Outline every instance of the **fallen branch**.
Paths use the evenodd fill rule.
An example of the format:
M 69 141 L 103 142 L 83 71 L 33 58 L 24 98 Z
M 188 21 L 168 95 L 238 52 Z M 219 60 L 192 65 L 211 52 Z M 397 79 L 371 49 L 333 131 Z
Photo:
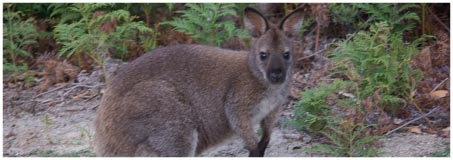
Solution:
M 445 81 L 449 79 L 448 77 L 442 81 L 437 85 L 436 85 L 430 93 L 434 92 L 436 90 L 443 84 L 444 84 Z
M 99 84 L 91 86 L 77 83 L 74 83 L 72 87 L 65 89 L 65 91 L 66 91 L 63 95 L 64 98 L 65 96 L 76 88 L 82 87 L 85 88 L 95 88 L 103 86 L 105 84 Z
M 36 98 L 49 93 L 59 90 L 67 86 L 62 86 L 57 88 L 44 92 L 39 94 L 32 98 L 35 99 L 36 99 Z
M 325 49 L 322 49 L 310 55 L 299 58 L 296 60 L 298 61 L 312 57 L 318 55 L 318 54 L 327 50 L 327 48 L 323 48 Z
M 417 109 L 417 111 L 422 115 L 424 115 L 424 113 L 420 107 L 418 107 L 418 105 L 412 101 L 409 102 Z M 434 130 L 434 128 L 430 121 L 429 120 L 426 116 L 422 116 L 422 118 L 424 118 L 430 128 Z
M 95 94 L 97 95 L 92 96 L 85 100 L 83 101 L 85 102 L 89 101 L 93 99 L 94 99 L 94 98 L 99 96 L 99 94 Z
M 440 20 L 440 18 L 436 15 L 429 9 L 428 10 L 437 22 L 445 29 L 449 32 L 450 32 L 450 30 L 448 26 Z
M 396 131 L 416 121 L 433 113 L 438 110 L 439 107 L 437 107 L 433 109 L 429 112 L 414 119 L 410 121 L 409 121 L 406 123 L 390 131 L 383 135 L 387 136 Z

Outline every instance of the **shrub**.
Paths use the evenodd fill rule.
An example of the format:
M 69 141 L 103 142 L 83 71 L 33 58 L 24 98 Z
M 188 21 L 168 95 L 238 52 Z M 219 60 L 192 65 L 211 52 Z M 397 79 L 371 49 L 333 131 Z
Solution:
M 148 34 L 154 34 L 154 31 L 146 26 L 142 21 L 138 22 L 133 21 L 138 17 L 131 16 L 129 12 L 125 10 L 105 11 L 100 11 L 100 9 L 110 5 L 108 4 L 72 4 L 68 9 L 75 16 L 74 14 L 78 14 L 81 18 L 79 20 L 69 24 L 61 23 L 56 26 L 54 31 L 57 42 L 62 45 L 59 56 L 63 56 L 70 57 L 74 54 L 87 54 L 100 65 L 101 65 L 105 73 L 104 61 L 108 55 L 109 49 L 114 49 L 119 56 L 122 57 L 127 54 L 127 46 L 132 43 L 136 43 L 137 34 L 141 40 L 147 42 L 154 41 L 155 36 L 145 36 Z
M 352 157 L 356 156 L 365 157 L 373 157 L 377 156 L 378 152 L 373 147 L 373 142 L 380 138 L 377 136 L 372 136 L 366 135 L 367 127 L 362 124 L 364 123 L 355 124 L 352 122 L 346 121 L 338 125 L 330 125 L 327 127 L 328 131 L 320 131 L 329 140 L 328 144 L 319 144 L 310 149 L 311 152 L 317 152 L 326 153 L 336 157 Z
M 3 54 L 4 52 L 3 63 L 4 71 L 9 72 L 14 72 L 14 73 L 25 70 L 28 68 L 26 64 L 19 66 L 18 67 L 17 60 L 18 57 L 31 57 L 33 56 L 22 47 L 33 44 L 38 42 L 36 40 L 38 36 L 36 29 L 33 23 L 33 18 L 29 18 L 25 20 L 22 20 L 24 16 L 22 12 L 14 10 L 15 4 L 4 4 L 4 9 L 5 11 L 3 15 L 4 20 L 3 27 Z M 15 79 L 14 75 L 13 77 L 14 81 Z
M 408 44 L 403 41 L 402 32 L 397 33 L 391 32 L 392 28 L 385 22 L 381 22 L 371 26 L 368 32 L 362 31 L 357 33 L 351 41 L 343 41 L 333 44 L 339 47 L 331 53 L 332 61 L 335 72 L 332 74 L 345 79 L 343 80 L 336 80 L 331 84 L 321 84 L 318 88 L 304 91 L 301 95 L 301 100 L 295 102 L 296 109 L 295 110 L 294 119 L 291 123 L 298 129 L 305 131 L 313 137 L 319 135 L 326 136 L 328 143 L 314 146 L 311 151 L 318 152 L 327 153 L 334 156 L 376 156 L 377 152 L 373 149 L 372 144 L 378 137 L 370 135 L 370 127 L 376 127 L 365 124 L 365 116 L 373 113 L 365 113 L 369 107 L 368 101 L 369 97 L 375 97 L 371 105 L 384 108 L 389 107 L 393 112 L 404 100 L 410 100 L 415 88 L 416 84 L 422 77 L 422 73 L 411 68 L 411 61 L 413 56 L 418 53 L 418 46 L 423 38 Z
M 328 103 L 327 98 L 332 96 L 344 89 L 349 85 L 344 81 L 337 80 L 330 84 L 322 83 L 317 89 L 307 90 L 301 93 L 301 101 L 295 101 L 294 103 L 296 107 L 294 113 L 294 121 L 290 122 L 292 126 L 296 127 L 296 129 L 301 130 L 309 134 L 313 137 L 319 135 L 321 130 L 329 123 L 334 122 L 334 117 L 330 116 L 332 115 L 331 103 Z
M 357 83 L 359 87 L 358 98 L 363 100 L 379 91 L 382 98 L 377 103 L 384 106 L 388 105 L 393 106 L 399 104 L 402 100 L 410 97 L 415 88 L 416 83 L 422 79 L 422 73 L 411 68 L 411 61 L 415 54 L 419 52 L 417 46 L 420 45 L 421 39 L 408 44 L 403 41 L 402 33 L 392 33 L 391 28 L 385 21 L 371 26 L 369 32 L 360 31 L 351 41 L 342 41 L 335 44 L 340 48 L 332 53 L 333 63 L 337 66 L 338 71 L 345 75 L 348 79 Z
M 361 106 L 356 102 L 359 102 L 357 98 L 351 94 L 358 92 L 358 85 L 351 81 L 335 80 L 333 83 L 329 84 L 322 83 L 318 88 L 302 92 L 300 101 L 296 101 L 295 104 L 296 108 L 294 114 L 294 119 L 289 123 L 294 127 L 307 133 L 313 138 L 317 136 L 323 136 L 327 138 L 327 143 L 313 146 L 309 151 L 325 153 L 334 156 L 376 156 L 377 153 L 372 146 L 373 142 L 379 137 L 371 136 L 366 134 L 370 126 L 366 126 L 364 120 L 364 116 L 361 112 Z
M 358 17 L 360 13 L 359 8 L 354 5 L 350 4 L 338 3 L 330 3 L 328 9 L 329 13 L 331 17 L 332 22 L 339 25 L 351 26 L 356 29 L 358 29 L 359 21 L 359 17 Z
M 226 18 L 230 16 L 236 16 L 235 5 L 226 3 L 203 3 L 199 4 L 193 3 L 189 3 L 185 5 L 189 8 L 185 10 L 178 11 L 176 12 L 182 14 L 180 18 L 176 18 L 171 21 L 160 23 L 163 24 L 168 24 L 173 26 L 174 30 L 188 34 L 199 43 L 209 45 L 221 46 L 225 41 L 235 36 L 241 38 L 247 38 L 248 34 L 244 30 L 236 28 L 235 23 L 231 21 L 222 21 Z
M 366 13 L 369 17 L 371 24 L 378 22 L 385 22 L 392 27 L 392 33 L 399 33 L 413 29 L 415 25 L 414 21 L 420 21 L 418 15 L 414 12 L 407 11 L 413 8 L 418 8 L 421 6 L 417 4 L 406 4 L 384 3 L 369 4 L 361 3 L 353 4 L 362 11 Z

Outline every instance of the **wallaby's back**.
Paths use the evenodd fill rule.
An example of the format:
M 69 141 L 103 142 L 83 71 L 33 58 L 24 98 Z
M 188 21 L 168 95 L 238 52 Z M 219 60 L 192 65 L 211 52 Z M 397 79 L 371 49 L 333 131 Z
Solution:
M 144 55 L 118 70 L 116 76 L 111 81 L 111 83 L 116 85 L 109 86 L 112 92 L 125 93 L 134 85 L 138 82 L 145 81 L 150 81 L 153 79 L 161 79 L 167 81 L 172 81 L 175 83 L 188 81 L 195 78 L 194 82 L 204 82 L 196 80 L 206 79 L 203 81 L 212 80 L 218 80 L 218 76 L 233 74 L 228 72 L 237 72 L 237 70 L 246 69 L 247 65 L 247 52 L 234 51 L 201 45 L 178 45 L 169 47 L 159 48 L 152 52 Z

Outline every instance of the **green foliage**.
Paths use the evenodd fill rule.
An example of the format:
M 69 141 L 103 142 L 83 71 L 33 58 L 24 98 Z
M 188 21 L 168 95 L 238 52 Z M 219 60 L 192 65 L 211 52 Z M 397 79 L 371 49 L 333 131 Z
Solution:
M 374 94 L 379 91 L 382 98 L 378 103 L 385 105 L 394 105 L 399 103 L 403 99 L 410 97 L 415 88 L 416 82 L 422 79 L 422 73 L 411 68 L 411 60 L 419 51 L 417 47 L 420 43 L 420 40 L 407 44 L 403 40 L 402 33 L 391 33 L 391 28 L 385 21 L 371 26 L 369 32 L 360 31 L 351 42 L 345 41 L 336 43 L 340 49 L 333 52 L 333 63 L 337 66 L 339 71 L 346 75 L 349 79 L 357 83 L 360 89 L 358 95 L 359 99 L 364 99 Z
M 359 29 L 362 23 L 361 24 L 359 16 L 361 12 L 360 12 L 359 8 L 352 4 L 338 3 L 333 3 L 329 4 L 328 9 L 330 16 L 331 20 L 334 24 L 339 25 L 349 26 L 355 29 Z
M 332 112 L 331 105 L 325 100 L 329 97 L 333 96 L 340 91 L 349 87 L 352 84 L 349 84 L 344 81 L 336 80 L 330 85 L 322 83 L 317 89 L 307 90 L 301 93 L 302 100 L 294 102 L 296 107 L 294 113 L 294 120 L 289 123 L 297 129 L 305 131 L 306 132 L 313 136 L 319 135 L 321 130 L 328 124 L 332 123 L 335 119 L 332 116 Z
M 450 149 L 449 145 L 450 146 L 448 142 L 447 146 L 449 146 L 445 149 L 441 151 L 436 152 L 431 155 L 434 157 L 450 157 Z
M 74 12 L 80 15 L 80 20 L 69 24 L 61 23 L 56 26 L 54 31 L 57 42 L 62 45 L 62 47 L 59 52 L 59 56 L 67 55 L 65 57 L 70 57 L 74 54 L 81 54 L 86 53 L 96 61 L 99 65 L 103 66 L 109 49 L 114 49 L 118 56 L 122 57 L 127 54 L 127 44 L 136 43 L 136 35 L 140 35 L 139 38 L 143 41 L 155 41 L 154 36 L 146 36 L 155 33 L 152 29 L 147 27 L 142 21 L 138 22 L 133 21 L 138 17 L 131 16 L 129 12 L 125 10 L 121 10 L 98 12 L 101 8 L 108 6 L 110 4 L 73 4 L 68 7 L 69 12 Z M 111 32 L 106 31 L 101 29 L 105 24 L 113 22 L 115 24 Z M 150 43 L 154 45 L 156 43 Z
M 44 18 L 48 18 L 52 11 L 47 8 L 52 4 L 48 3 L 16 3 L 16 8 L 14 8 L 18 11 L 21 11 L 24 15 L 28 15 L 28 16 L 32 15 L 36 17 L 38 19 Z
M 352 157 L 356 156 L 365 157 L 373 157 L 378 156 L 376 150 L 370 145 L 379 138 L 376 136 L 363 136 L 367 128 L 361 124 L 354 124 L 350 122 L 346 122 L 337 126 L 333 125 L 329 125 L 327 129 L 331 132 L 323 131 L 322 130 L 322 134 L 329 139 L 330 143 L 328 144 L 321 144 L 313 146 L 309 151 L 315 152 L 326 153 L 336 157 Z
M 221 21 L 230 16 L 236 16 L 235 6 L 234 4 L 220 3 L 203 3 L 199 4 L 195 3 L 189 3 L 185 5 L 189 8 L 188 9 L 175 12 L 182 14 L 180 18 L 176 18 L 171 21 L 160 23 L 163 24 L 170 24 L 177 31 L 182 32 L 188 34 L 198 42 L 202 44 L 221 46 L 223 42 L 231 38 L 236 36 L 240 38 L 247 38 L 247 34 L 241 29 L 236 28 L 234 22 L 230 21 Z
M 351 41 L 343 41 L 333 44 L 339 47 L 331 53 L 332 61 L 335 71 L 333 74 L 339 74 L 347 78 L 345 81 L 336 80 L 330 85 L 322 84 L 316 89 L 304 91 L 301 95 L 302 100 L 295 102 L 296 107 L 294 119 L 292 123 L 298 129 L 300 129 L 312 135 L 322 135 L 328 138 L 329 143 L 316 146 L 310 151 L 317 152 L 327 153 L 333 156 L 376 156 L 377 152 L 373 149 L 372 144 L 378 137 L 367 135 L 367 131 L 370 126 L 364 125 L 364 117 L 363 113 L 364 109 L 363 102 L 369 97 L 378 95 L 379 98 L 375 97 L 373 104 L 382 107 L 391 107 L 392 110 L 396 110 L 396 106 L 400 106 L 401 102 L 410 99 L 415 89 L 416 83 L 422 79 L 422 73 L 411 68 L 411 59 L 419 52 L 418 47 L 425 38 L 421 38 L 411 43 L 405 43 L 403 40 L 402 32 L 392 32 L 392 28 L 385 21 L 371 26 L 369 31 L 359 31 Z M 354 113 L 352 117 L 344 113 Z
M 31 88 L 34 81 L 34 79 L 35 77 L 28 71 L 24 73 L 24 78 L 25 86 L 27 89 Z
M 94 11 L 101 10 L 108 7 L 113 7 L 113 4 L 99 3 L 93 3 L 89 4 L 85 3 L 78 3 L 74 4 L 70 3 L 54 3 L 54 4 L 49 5 L 48 10 L 53 10 L 49 17 L 57 18 L 61 19 L 59 21 L 60 24 L 65 23 L 71 23 L 79 21 L 89 21 L 90 19 L 93 15 Z
M 392 32 L 397 33 L 411 30 L 415 27 L 415 23 L 412 21 L 420 21 L 418 16 L 415 12 L 411 12 L 408 10 L 414 8 L 418 8 L 421 6 L 417 4 L 408 4 L 386 3 L 377 3 L 373 4 L 365 3 L 356 3 L 355 6 L 364 12 L 368 14 L 370 19 L 372 23 L 384 21 L 388 24 L 393 27 Z M 407 23 L 403 22 L 407 21 Z
M 14 73 L 25 70 L 28 68 L 25 64 L 21 66 L 17 66 L 17 57 L 32 57 L 32 55 L 26 51 L 23 47 L 29 45 L 37 43 L 36 39 L 38 37 L 36 29 L 33 23 L 33 18 L 29 18 L 25 20 L 21 20 L 26 16 L 20 11 L 14 11 L 15 4 L 4 4 L 4 8 L 3 17 L 4 21 L 3 26 L 3 51 L 4 55 L 3 60 L 4 71 L 7 72 L 14 72 Z
M 27 71 L 28 70 L 28 66 L 27 64 L 19 65 L 15 65 L 9 62 L 8 61 L 8 60 L 4 58 L 3 61 L 3 71 L 5 72 L 16 73 L 24 71 Z M 14 76 L 13 78 L 15 81 L 15 74 L 12 76 Z
M 301 93 L 301 100 L 295 102 L 295 107 L 294 118 L 289 124 L 309 134 L 313 137 L 321 135 L 328 138 L 328 143 L 324 144 L 316 145 L 309 151 L 325 153 L 334 156 L 376 156 L 377 153 L 371 145 L 378 137 L 365 135 L 367 128 L 364 124 L 363 119 L 359 119 L 357 122 L 349 119 L 342 114 L 347 113 L 353 113 L 360 112 L 360 107 L 357 103 L 357 99 L 353 96 L 346 96 L 340 97 L 339 95 L 358 92 L 358 85 L 351 81 L 336 80 L 331 84 L 322 83 L 317 89 L 307 90 Z M 361 115 L 359 114 L 353 116 L 359 117 Z
M 311 25 L 315 23 L 314 19 L 310 17 L 307 17 L 306 20 L 305 18 L 301 28 L 300 29 L 299 33 L 300 35 L 304 35 L 306 31 L 307 33 L 308 29 Z
M 49 132 L 49 128 L 55 123 L 46 115 L 42 116 L 40 119 L 42 124 L 43 123 L 45 126 L 44 131 L 46 135 L 46 137 L 50 144 L 53 144 L 54 143 L 51 139 Z

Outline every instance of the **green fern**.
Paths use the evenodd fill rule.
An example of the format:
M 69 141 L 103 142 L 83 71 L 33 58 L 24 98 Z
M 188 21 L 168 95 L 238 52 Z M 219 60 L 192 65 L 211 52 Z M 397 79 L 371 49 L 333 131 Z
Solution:
M 236 16 L 235 6 L 234 4 L 220 3 L 204 3 L 200 4 L 194 3 L 190 3 L 185 5 L 189 8 L 185 10 L 178 11 L 176 12 L 182 14 L 181 18 L 177 18 L 171 21 L 160 23 L 163 24 L 167 24 L 172 25 L 175 31 L 186 33 L 190 35 L 194 39 L 198 42 L 202 44 L 220 46 L 227 40 L 231 38 L 236 36 L 240 38 L 247 38 L 247 35 L 244 30 L 237 28 L 233 22 L 229 21 L 222 21 L 222 19 L 231 16 Z
M 288 123 L 297 129 L 308 133 L 311 137 L 322 136 L 327 138 L 327 143 L 316 145 L 308 151 L 324 153 L 334 156 L 376 156 L 376 152 L 372 146 L 372 143 L 379 137 L 366 135 L 368 128 L 364 126 L 364 119 L 358 119 L 357 122 L 345 118 L 341 113 L 348 112 L 356 112 L 360 118 L 361 117 L 360 112 L 362 108 L 357 102 L 361 101 L 353 96 L 345 97 L 342 98 L 338 97 L 342 92 L 356 94 L 359 92 L 358 84 L 350 81 L 335 80 L 333 83 L 329 84 L 322 83 L 317 89 L 307 90 L 301 93 L 301 100 L 294 103 L 295 104 L 294 119 Z
M 418 46 L 421 41 L 416 41 L 410 44 L 404 42 L 401 33 L 391 33 L 392 28 L 386 22 L 381 22 L 371 26 L 369 32 L 359 32 L 352 41 L 348 42 L 345 41 L 337 43 L 340 49 L 332 53 L 333 59 L 333 63 L 346 75 L 355 75 L 353 80 L 359 82 L 360 92 L 358 95 L 359 99 L 365 99 L 380 90 L 381 97 L 382 99 L 378 102 L 384 106 L 389 106 L 394 107 L 401 103 L 401 99 L 406 99 L 410 97 L 415 88 L 415 83 L 422 79 L 422 72 L 411 69 L 411 60 L 414 55 L 418 53 Z
M 344 89 L 352 87 L 352 84 L 344 81 L 336 80 L 331 84 L 321 84 L 317 89 L 307 90 L 301 93 L 302 100 L 294 102 L 294 104 L 296 107 L 294 113 L 294 119 L 289 123 L 297 129 L 306 132 L 312 136 L 320 135 L 320 131 L 324 129 L 327 126 L 335 121 L 334 117 L 332 115 L 331 104 L 328 104 L 326 100 L 328 97 L 333 95 Z
M 355 6 L 369 15 L 372 23 L 383 21 L 393 28 L 392 32 L 397 33 L 412 30 L 415 26 L 414 22 L 420 21 L 418 15 L 414 12 L 410 12 L 409 10 L 414 8 L 418 8 L 421 6 L 418 4 L 404 4 L 382 3 L 372 4 L 356 3 Z M 407 23 L 403 22 L 407 20 Z
M 358 156 L 363 157 L 373 157 L 377 156 L 377 152 L 372 145 L 379 137 L 377 136 L 364 136 L 367 128 L 361 124 L 344 123 L 337 126 L 333 125 L 328 126 L 327 131 L 322 131 L 323 135 L 328 138 L 329 142 L 328 144 L 318 144 L 314 146 L 309 150 L 312 152 L 316 152 L 325 153 L 337 157 L 354 157 Z
M 78 14 L 81 18 L 77 21 L 69 24 L 61 23 L 56 26 L 54 31 L 57 42 L 62 45 L 62 47 L 59 52 L 59 56 L 71 57 L 75 54 L 87 54 L 97 62 L 105 71 L 104 65 L 104 61 L 107 57 L 108 51 L 110 49 L 116 50 L 117 56 L 124 57 L 127 53 L 126 43 L 135 43 L 136 35 L 140 35 L 139 38 L 143 41 L 155 41 L 155 36 L 150 36 L 146 37 L 145 35 L 151 35 L 155 34 L 153 30 L 149 28 L 142 22 L 137 22 L 133 21 L 138 17 L 131 16 L 129 12 L 125 10 L 106 11 L 96 17 L 93 16 L 94 13 L 105 7 L 112 6 L 109 4 L 73 4 L 67 8 L 72 12 Z M 117 25 L 112 33 L 106 33 L 100 29 L 102 25 L 113 20 L 117 21 Z
M 359 17 L 360 13 L 361 13 L 358 7 L 352 4 L 338 3 L 330 3 L 328 9 L 329 13 L 331 17 L 331 19 L 334 24 L 341 25 L 350 26 L 355 29 L 359 29 L 360 28 Z
M 14 73 L 28 69 L 26 64 L 19 66 L 18 67 L 17 60 L 18 57 L 32 57 L 32 55 L 22 48 L 25 46 L 37 43 L 36 39 L 39 38 L 35 27 L 33 23 L 34 19 L 33 18 L 29 18 L 25 20 L 21 20 L 26 16 L 20 11 L 15 11 L 15 4 L 4 4 L 4 8 L 3 17 L 4 21 L 3 26 L 3 64 L 5 72 L 14 72 Z M 13 80 L 16 81 L 15 74 L 13 76 Z

